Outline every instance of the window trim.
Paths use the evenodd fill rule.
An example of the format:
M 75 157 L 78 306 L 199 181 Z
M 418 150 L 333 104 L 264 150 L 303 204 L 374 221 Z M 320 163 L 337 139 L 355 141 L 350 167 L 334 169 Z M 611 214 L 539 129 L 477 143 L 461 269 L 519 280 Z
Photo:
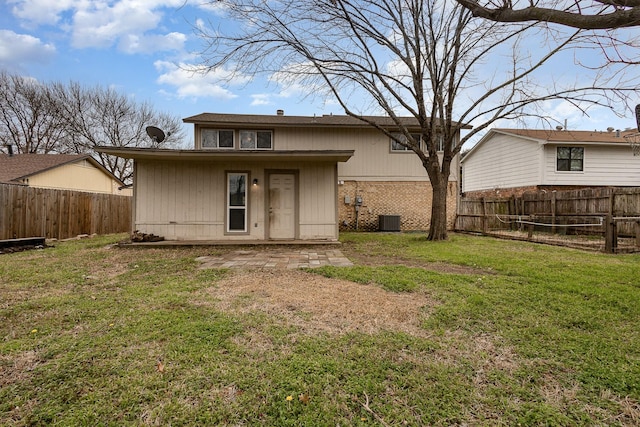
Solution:
M 393 138 L 390 138 L 390 150 L 389 148 L 390 153 L 413 153 L 413 151 L 407 147 L 403 146 L 402 145 L 403 149 L 394 149 L 394 144 L 395 142 Z M 438 147 L 437 152 L 444 152 L 444 139 L 443 134 L 439 133 L 437 134 L 438 140 Z M 420 149 L 426 152 L 426 145 L 423 140 L 421 135 L 416 133 L 410 133 L 415 136 L 419 137 L 419 145 Z M 404 138 L 404 135 L 399 133 L 394 133 L 393 135 L 399 136 Z
M 413 153 L 413 151 L 409 148 L 405 146 L 400 145 L 401 149 L 394 149 L 394 144 L 397 142 L 393 139 L 395 138 L 390 138 L 390 142 L 389 149 L 390 153 L 395 153 L 393 154 L 402 153 Z M 406 140 L 406 138 L 404 134 L 398 133 L 393 133 L 394 136 L 398 139 L 402 138 L 402 139 Z M 419 144 L 422 149 L 422 139 L 420 135 L 415 133 L 411 134 L 419 137 L 420 142 Z
M 225 214 L 224 235 L 246 235 L 250 234 L 249 219 L 249 198 L 251 194 L 249 184 L 251 176 L 249 171 L 235 171 L 231 170 L 225 172 Z M 230 177 L 234 175 L 242 175 L 245 177 L 244 190 L 244 206 L 242 206 L 244 213 L 244 228 L 241 230 L 231 230 L 231 209 L 241 209 L 236 205 L 231 206 Z
M 200 129 L 200 145 L 201 149 L 206 150 L 234 150 L 236 147 L 236 138 L 235 131 L 232 129 L 207 128 L 206 128 Z M 220 132 L 222 131 L 227 132 L 231 132 L 232 136 L 232 147 L 220 147 Z M 204 135 L 209 132 L 216 132 L 216 146 L 214 147 L 204 146 Z
M 274 149 L 274 144 L 273 131 L 266 129 L 240 129 L 238 132 L 238 150 L 250 150 L 271 151 Z M 250 132 L 254 134 L 255 140 L 255 147 L 247 148 L 242 147 L 242 137 L 244 132 Z M 270 136 L 270 148 L 262 148 L 258 147 L 258 133 L 268 133 Z
M 584 172 L 585 148 L 584 146 L 556 146 L 556 172 L 569 173 L 580 173 Z M 569 157 L 560 159 L 559 154 L 560 149 L 569 149 Z M 582 150 L 582 157 L 578 159 L 572 157 L 572 153 L 574 149 L 578 149 Z M 581 160 L 581 169 L 572 169 L 572 162 L 574 161 Z M 560 169 L 559 164 L 560 160 L 568 161 L 568 169 Z

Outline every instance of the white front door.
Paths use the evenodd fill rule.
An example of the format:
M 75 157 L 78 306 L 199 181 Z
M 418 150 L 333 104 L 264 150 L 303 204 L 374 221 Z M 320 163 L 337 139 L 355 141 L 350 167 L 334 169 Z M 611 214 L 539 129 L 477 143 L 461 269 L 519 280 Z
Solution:
M 295 174 L 271 174 L 269 178 L 269 237 L 272 239 L 295 239 L 295 226 L 296 212 L 295 203 L 296 199 L 295 194 Z

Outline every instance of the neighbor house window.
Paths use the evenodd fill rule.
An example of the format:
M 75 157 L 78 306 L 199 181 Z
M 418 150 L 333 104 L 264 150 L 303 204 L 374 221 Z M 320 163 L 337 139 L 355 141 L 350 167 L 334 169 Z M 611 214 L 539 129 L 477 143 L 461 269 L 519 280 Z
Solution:
M 234 130 L 201 129 L 201 145 L 203 149 L 234 149 Z
M 557 171 L 583 171 L 584 163 L 584 147 L 557 147 Z
M 272 131 L 266 131 L 240 130 L 240 149 L 251 149 L 268 150 L 272 149 Z
M 227 173 L 227 232 L 247 232 L 247 190 L 248 173 Z

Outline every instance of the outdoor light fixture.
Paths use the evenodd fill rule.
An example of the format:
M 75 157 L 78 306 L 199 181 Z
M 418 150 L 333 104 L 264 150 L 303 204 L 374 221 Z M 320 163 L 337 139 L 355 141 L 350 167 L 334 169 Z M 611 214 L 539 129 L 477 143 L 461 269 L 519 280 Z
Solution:
M 254 178 L 252 184 L 253 186 L 257 186 L 258 184 L 258 179 L 256 178 Z

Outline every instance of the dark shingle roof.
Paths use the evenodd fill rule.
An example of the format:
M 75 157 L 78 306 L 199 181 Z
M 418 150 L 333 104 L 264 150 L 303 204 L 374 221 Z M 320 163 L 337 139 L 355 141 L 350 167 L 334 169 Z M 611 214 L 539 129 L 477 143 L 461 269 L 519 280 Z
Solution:
M 224 125 L 232 126 L 239 125 L 273 126 L 278 127 L 290 126 L 311 127 L 367 127 L 371 126 L 363 121 L 350 116 L 340 115 L 304 116 L 271 115 L 230 114 L 215 113 L 204 113 L 182 119 L 186 123 L 190 123 Z M 366 118 L 384 127 L 394 127 L 395 124 L 392 118 L 384 116 L 366 116 Z M 400 117 L 401 122 L 407 126 L 412 127 L 418 127 L 418 120 L 414 117 Z
M 15 183 L 24 178 L 70 163 L 71 163 L 91 157 L 89 155 L 53 154 L 15 154 L 12 156 L 4 154 L 0 154 L 0 183 Z

